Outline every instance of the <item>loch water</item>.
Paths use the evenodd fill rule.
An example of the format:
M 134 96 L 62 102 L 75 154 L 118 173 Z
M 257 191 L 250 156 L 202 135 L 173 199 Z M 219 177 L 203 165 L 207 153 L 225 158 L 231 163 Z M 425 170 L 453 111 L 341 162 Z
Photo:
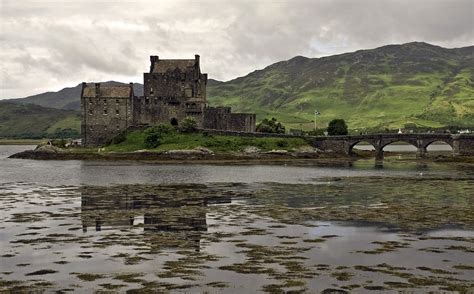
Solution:
M 196 293 L 282 293 L 286 291 L 317 293 L 330 289 L 354 293 L 381 292 L 469 292 L 474 288 L 474 165 L 462 162 L 446 163 L 410 160 L 410 154 L 386 158 L 383 167 L 374 165 L 373 159 L 350 161 L 307 161 L 228 164 L 162 164 L 126 161 L 47 161 L 8 159 L 11 154 L 29 149 L 34 146 L 0 146 L 0 291 L 70 291 L 87 293 L 95 291 L 144 291 Z

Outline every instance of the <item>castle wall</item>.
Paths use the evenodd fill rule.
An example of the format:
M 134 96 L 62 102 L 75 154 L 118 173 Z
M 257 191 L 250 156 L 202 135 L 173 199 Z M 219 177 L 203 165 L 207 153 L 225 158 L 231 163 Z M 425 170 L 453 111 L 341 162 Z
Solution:
M 175 120 L 179 125 L 182 120 L 187 117 L 193 117 L 197 122 L 199 127 L 202 127 L 203 117 L 203 111 L 204 105 L 198 102 L 196 103 L 182 98 L 168 97 L 136 97 L 133 101 L 133 123 L 139 125 L 145 124 L 150 125 L 154 125 L 162 123 L 168 124 Z
M 104 144 L 119 133 L 132 127 L 142 127 L 160 124 L 168 124 L 179 125 L 187 117 L 191 117 L 196 120 L 199 128 L 219 130 L 231 130 L 241 132 L 255 132 L 256 114 L 232 113 L 230 107 L 206 107 L 206 96 L 207 74 L 200 73 L 199 56 L 195 55 L 195 59 L 186 59 L 160 60 L 158 56 L 150 56 L 150 73 L 144 73 L 144 96 L 134 97 L 132 83 L 129 87 L 117 86 L 88 86 L 84 82 L 81 97 L 82 121 L 81 128 L 84 146 L 99 146 Z
M 255 114 L 239 113 L 232 113 L 230 107 L 206 107 L 204 114 L 204 121 L 202 126 L 204 129 L 225 130 L 231 130 L 241 132 L 255 132 L 255 126 L 256 118 Z
M 245 113 L 233 113 L 231 114 L 230 125 L 229 130 L 231 130 L 243 132 L 255 132 L 256 130 L 256 116 L 255 114 Z
M 81 106 L 82 116 L 81 129 L 83 145 L 87 147 L 104 145 L 110 139 L 127 129 L 132 123 L 132 103 L 133 89 L 130 90 L 131 95 L 127 97 L 118 96 L 103 97 L 100 92 L 100 85 L 96 84 L 94 88 L 94 94 L 90 95 L 91 91 L 85 95 L 81 94 Z M 83 93 L 86 85 L 83 84 Z

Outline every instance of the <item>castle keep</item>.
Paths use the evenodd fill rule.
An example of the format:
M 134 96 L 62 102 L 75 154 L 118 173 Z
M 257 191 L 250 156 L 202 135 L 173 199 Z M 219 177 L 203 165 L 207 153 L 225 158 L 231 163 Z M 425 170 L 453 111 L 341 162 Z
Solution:
M 104 86 L 99 83 L 93 84 L 83 83 L 81 97 L 82 122 L 81 127 L 83 146 L 99 146 L 115 136 L 131 127 L 140 127 L 166 123 L 177 126 L 185 117 L 191 117 L 196 120 L 199 128 L 248 132 L 255 132 L 255 126 L 256 118 L 255 114 L 239 113 L 232 113 L 230 107 L 208 107 L 206 97 L 207 74 L 200 73 L 200 56 L 195 54 L 195 59 L 177 59 L 163 60 L 156 56 L 150 56 L 150 71 L 144 74 L 144 91 L 143 96 L 135 96 L 132 83 L 127 86 Z

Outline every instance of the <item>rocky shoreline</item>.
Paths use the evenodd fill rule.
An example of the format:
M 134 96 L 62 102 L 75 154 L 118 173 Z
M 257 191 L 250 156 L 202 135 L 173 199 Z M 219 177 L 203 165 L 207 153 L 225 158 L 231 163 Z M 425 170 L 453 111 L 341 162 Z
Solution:
M 307 160 L 322 162 L 350 162 L 365 158 L 373 158 L 372 152 L 366 152 L 350 155 L 342 154 L 330 151 L 323 151 L 316 148 L 306 148 L 291 151 L 283 150 L 262 151 L 255 148 L 251 147 L 239 152 L 214 152 L 208 148 L 199 147 L 192 149 L 157 151 L 139 150 L 131 152 L 107 152 L 100 149 L 96 152 L 86 152 L 80 149 L 64 149 L 49 145 L 39 145 L 33 150 L 28 150 L 11 155 L 9 158 L 20 159 L 43 160 L 62 160 L 111 161 L 142 161 L 166 163 L 195 163 L 250 162 L 265 162 Z M 425 160 L 437 162 L 457 162 L 469 164 L 474 163 L 474 157 L 468 156 L 461 156 L 455 157 L 443 155 L 435 156 L 416 160 Z M 397 155 L 397 153 L 391 153 L 387 152 L 386 156 Z M 406 160 L 411 161 L 408 157 Z
M 255 150 L 245 150 L 241 152 L 214 152 L 206 148 L 199 147 L 194 149 L 184 150 L 173 150 L 156 152 L 144 150 L 140 150 L 132 152 L 82 152 L 79 150 L 64 149 L 48 145 L 39 146 L 34 150 L 28 150 L 8 156 L 9 158 L 43 160 L 127 160 L 150 161 L 240 161 L 255 160 L 259 161 L 272 160 L 307 159 L 347 159 L 348 157 L 342 154 L 337 154 L 333 152 L 324 152 L 317 149 L 292 151 L 282 150 L 263 151 Z

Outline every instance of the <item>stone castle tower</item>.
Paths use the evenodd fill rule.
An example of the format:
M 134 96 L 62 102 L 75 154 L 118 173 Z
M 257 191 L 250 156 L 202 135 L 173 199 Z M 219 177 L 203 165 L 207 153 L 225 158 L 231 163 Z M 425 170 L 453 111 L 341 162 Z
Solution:
M 83 83 L 81 98 L 82 122 L 81 127 L 83 146 L 99 146 L 104 144 L 110 139 L 131 127 L 140 127 L 166 123 L 176 126 L 186 117 L 192 117 L 198 122 L 198 128 L 247 132 L 255 132 L 256 114 L 238 113 L 232 113 L 230 107 L 208 107 L 206 97 L 207 74 L 200 73 L 200 56 L 196 54 L 194 59 L 173 59 L 163 60 L 156 56 L 150 56 L 150 71 L 144 74 L 144 91 L 143 96 L 135 96 L 132 83 L 126 86 L 120 85 L 101 85 L 100 83 L 90 84 Z
M 151 56 L 150 59 L 151 64 L 149 73 L 144 73 L 144 97 L 139 97 L 134 104 L 134 123 L 139 124 L 146 124 L 150 125 L 169 122 L 173 125 L 178 125 L 179 122 L 186 117 L 192 117 L 197 121 L 199 126 L 202 127 L 204 113 L 206 105 L 206 94 L 207 74 L 201 74 L 199 61 L 200 63 L 199 55 L 195 55 L 195 59 L 171 60 L 160 60 L 158 56 Z

